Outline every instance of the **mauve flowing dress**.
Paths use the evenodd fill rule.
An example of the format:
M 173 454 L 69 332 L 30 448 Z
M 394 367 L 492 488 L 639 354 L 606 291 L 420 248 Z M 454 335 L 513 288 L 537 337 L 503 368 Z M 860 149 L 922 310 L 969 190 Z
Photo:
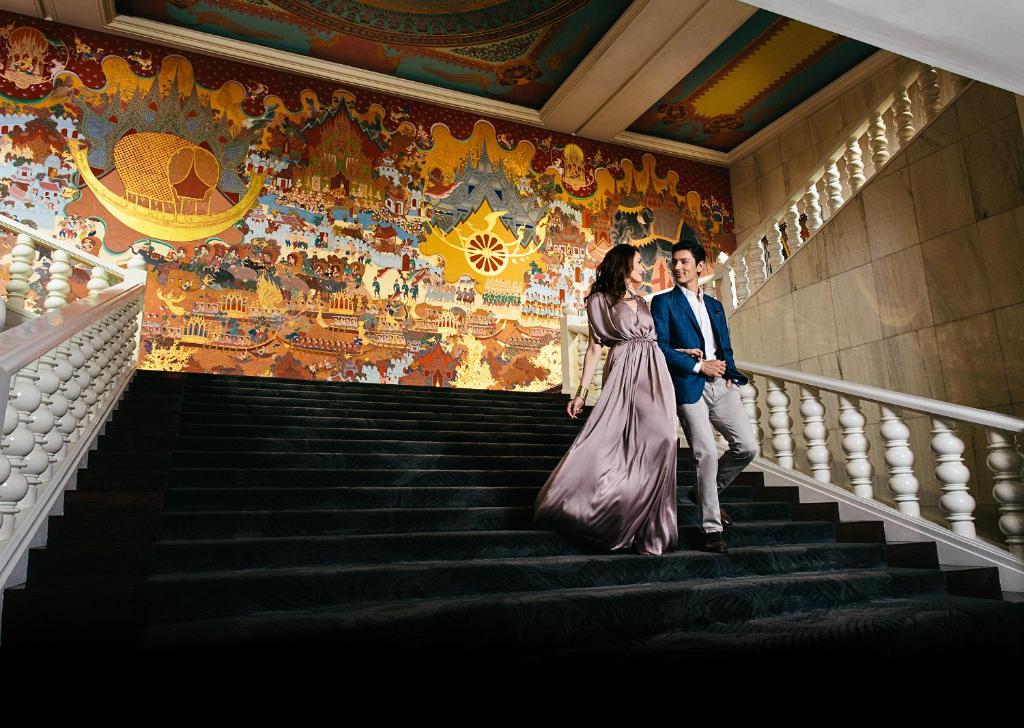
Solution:
M 587 300 L 591 339 L 611 348 L 605 366 L 602 391 L 596 404 L 574 442 L 541 490 L 535 504 L 535 523 L 593 541 L 609 550 L 631 550 L 659 554 L 673 549 L 677 540 L 676 481 L 677 442 L 674 388 L 663 355 L 657 344 L 653 318 L 645 300 L 638 298 L 635 313 L 623 299 L 613 304 L 607 294 L 597 293 Z

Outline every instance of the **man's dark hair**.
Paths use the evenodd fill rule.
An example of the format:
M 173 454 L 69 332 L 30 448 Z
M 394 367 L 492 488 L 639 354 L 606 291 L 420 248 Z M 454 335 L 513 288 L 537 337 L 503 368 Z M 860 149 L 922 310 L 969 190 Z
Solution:
M 671 250 L 672 254 L 679 251 L 687 250 L 691 252 L 696 263 L 698 264 L 706 261 L 707 257 L 706 251 L 703 245 L 699 242 L 695 240 L 683 240 L 673 245 Z

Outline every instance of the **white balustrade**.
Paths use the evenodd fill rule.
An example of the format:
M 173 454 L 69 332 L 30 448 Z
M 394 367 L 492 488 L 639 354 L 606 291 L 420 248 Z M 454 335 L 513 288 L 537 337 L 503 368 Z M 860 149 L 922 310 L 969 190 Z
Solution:
M 767 391 L 766 402 L 769 408 L 769 425 L 772 437 L 771 441 L 775 458 L 779 465 L 786 468 L 794 468 L 794 460 L 795 442 L 791 434 L 793 422 L 789 414 L 790 399 L 786 391 L 785 384 L 782 380 L 770 378 L 767 381 Z
M 0 333 L 0 391 L 7 392 L 0 447 L 0 588 L 12 587 L 23 576 L 28 550 L 91 446 L 135 370 L 135 338 L 145 287 L 121 282 L 118 286 L 97 291 L 94 299 L 76 301 Z
M 1012 433 L 989 429 L 987 433 L 988 451 L 987 464 L 992 472 L 994 481 L 993 495 L 1000 507 L 999 527 L 1004 536 L 1010 552 L 1019 557 L 1024 558 L 1024 482 L 1022 476 L 1024 461 L 1018 448 L 1016 436 Z
M 90 266 L 91 276 L 87 287 L 90 299 L 95 299 L 102 291 L 132 275 L 132 283 L 145 283 L 146 261 L 137 253 L 129 260 L 127 271 L 118 269 L 110 263 L 78 249 L 66 241 L 60 241 L 43 235 L 16 220 L 0 214 L 0 230 L 16 234 L 16 241 L 11 253 L 9 272 L 7 306 L 20 319 L 24 320 L 35 315 L 25 310 L 25 303 L 40 252 L 49 258 L 49 278 L 45 287 L 45 299 L 39 303 L 45 311 L 55 310 L 67 304 L 71 291 L 70 281 L 74 263 L 80 263 Z
M 1016 439 L 1024 430 L 1024 419 L 801 372 L 738 360 L 736 364 L 753 381 L 763 376 L 767 387 L 768 422 L 771 432 L 774 457 L 779 466 L 794 469 L 791 404 L 786 392 L 787 383 L 800 387 L 799 411 L 803 421 L 803 434 L 807 444 L 807 474 L 822 483 L 831 483 L 831 460 L 822 391 L 838 395 L 838 422 L 843 434 L 840 443 L 845 459 L 845 486 L 861 497 L 874 498 L 874 473 L 870 458 L 872 448 L 861 403 L 867 400 L 880 405 L 879 447 L 883 447 L 889 490 L 900 514 L 921 519 L 920 484 L 914 472 L 916 456 L 911 444 L 910 429 L 897 410 L 915 411 L 930 417 L 932 435 L 929 449 L 934 458 L 935 484 L 940 491 L 939 504 L 949 530 L 968 539 L 976 539 L 975 500 L 970 491 L 971 474 L 964 459 L 965 444 L 958 434 L 958 421 L 984 430 L 988 440 L 988 467 L 993 475 L 993 494 L 1000 508 L 999 527 L 1009 551 L 1018 556 L 1024 555 L 1024 461 Z M 755 412 L 751 393 L 741 393 L 748 416 Z
M 805 242 L 800 229 L 800 209 L 802 205 L 805 218 L 803 225 L 808 241 L 822 227 L 824 219 L 832 219 L 847 201 L 844 190 L 844 176 L 851 197 L 887 164 L 891 156 L 890 139 L 902 150 L 916 133 L 910 88 L 920 89 L 922 107 L 928 120 L 934 119 L 946 104 L 969 83 L 965 78 L 950 76 L 947 93 L 943 93 L 936 69 L 916 67 L 907 69 L 896 81 L 891 93 L 874 106 L 866 109 L 863 119 L 844 130 L 844 143 L 823 154 L 821 166 L 804 180 L 794 181 L 799 189 L 783 203 L 781 208 L 766 216 L 760 225 L 755 226 L 753 236 L 740 242 L 728 262 L 730 267 L 714 275 L 713 280 L 723 277 L 729 269 L 736 278 L 736 299 L 738 307 L 789 259 L 779 260 L 775 231 L 784 221 L 790 255 Z M 870 170 L 864 157 L 866 149 L 870 151 Z M 761 245 L 766 239 L 767 265 Z M 738 263 L 742 260 L 747 271 L 740 271 Z M 748 274 L 741 279 L 741 272 Z
M 880 433 L 885 445 L 884 457 L 888 470 L 888 486 L 899 511 L 907 515 L 917 517 L 921 515 L 919 500 L 919 483 L 913 472 L 914 454 L 910 446 L 910 430 L 900 417 L 889 407 L 882 405 L 881 410 L 881 422 Z
M 866 419 L 861 410 L 857 399 L 846 395 L 839 395 L 840 414 L 838 420 L 843 433 L 842 447 L 846 457 L 846 474 L 855 494 L 869 499 L 874 497 L 873 482 L 873 468 L 869 458 L 870 442 L 865 434 Z

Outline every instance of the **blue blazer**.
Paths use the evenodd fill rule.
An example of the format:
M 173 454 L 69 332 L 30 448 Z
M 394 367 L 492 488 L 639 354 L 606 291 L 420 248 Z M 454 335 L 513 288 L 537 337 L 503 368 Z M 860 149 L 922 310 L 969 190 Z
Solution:
M 704 340 L 698 321 L 684 294 L 676 285 L 671 290 L 654 296 L 650 306 L 656 329 L 659 347 L 664 354 L 674 385 L 677 405 L 697 402 L 702 395 L 707 377 L 693 371 L 696 361 L 693 357 L 677 352 L 676 348 L 691 348 L 704 349 Z M 722 303 L 704 294 L 703 299 L 708 312 L 719 358 L 726 362 L 726 371 L 724 378 L 742 385 L 747 383 L 747 379 L 735 366 L 726 317 Z

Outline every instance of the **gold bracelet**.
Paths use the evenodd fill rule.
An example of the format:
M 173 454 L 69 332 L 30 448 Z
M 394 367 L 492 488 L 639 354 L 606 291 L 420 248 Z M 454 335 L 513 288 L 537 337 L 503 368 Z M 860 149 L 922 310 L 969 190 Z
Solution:
M 589 389 L 584 389 L 581 383 L 577 390 L 576 394 L 574 399 L 583 399 L 585 403 L 587 397 L 589 393 Z

